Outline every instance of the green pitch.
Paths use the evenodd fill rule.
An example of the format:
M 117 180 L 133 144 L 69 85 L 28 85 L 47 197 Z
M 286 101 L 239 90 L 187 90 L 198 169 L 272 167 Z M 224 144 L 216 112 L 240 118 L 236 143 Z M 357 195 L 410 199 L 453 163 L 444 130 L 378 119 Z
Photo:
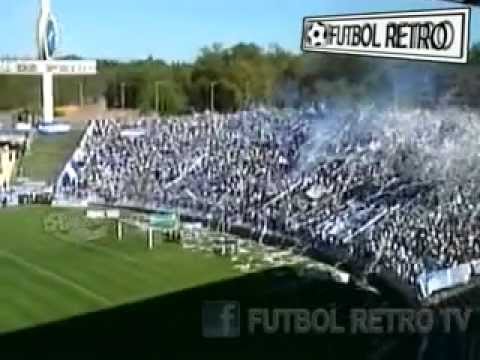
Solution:
M 145 235 L 127 228 L 124 240 L 120 242 L 116 241 L 114 223 L 87 220 L 80 211 L 54 209 L 43 207 L 0 211 L 0 333 L 36 325 L 163 294 L 239 276 L 228 259 L 184 250 L 178 244 L 166 243 L 158 244 L 153 251 L 146 250 Z

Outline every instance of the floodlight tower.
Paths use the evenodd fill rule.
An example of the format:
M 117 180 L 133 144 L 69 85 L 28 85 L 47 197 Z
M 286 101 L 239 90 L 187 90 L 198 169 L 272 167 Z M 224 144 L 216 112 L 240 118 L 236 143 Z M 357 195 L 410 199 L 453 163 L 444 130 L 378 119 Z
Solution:
M 43 123 L 39 125 L 39 131 L 47 133 L 56 133 L 69 131 L 70 127 L 68 124 L 54 123 L 54 103 L 53 76 L 58 75 L 76 76 L 81 75 L 96 75 L 96 61 L 82 60 L 56 60 L 54 57 L 58 44 L 59 27 L 55 17 L 53 17 L 50 0 L 40 0 L 40 13 L 37 24 L 36 33 L 36 42 L 37 54 L 36 59 L 30 60 L 0 60 L 0 74 L 11 75 L 38 75 L 42 76 L 42 94 L 43 116 Z

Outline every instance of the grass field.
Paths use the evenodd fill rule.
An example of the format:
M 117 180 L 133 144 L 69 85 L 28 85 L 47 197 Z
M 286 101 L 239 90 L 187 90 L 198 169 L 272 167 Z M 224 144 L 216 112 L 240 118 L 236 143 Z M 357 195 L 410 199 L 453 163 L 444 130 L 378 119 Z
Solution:
M 235 277 L 240 275 L 227 259 L 186 251 L 176 244 L 168 243 L 159 244 L 153 252 L 146 250 L 144 236 L 131 230 L 127 232 L 124 241 L 118 242 L 114 235 L 114 224 L 96 223 L 92 225 L 85 220 L 80 212 L 73 210 L 61 210 L 44 207 L 0 211 L 0 333 L 71 317 L 75 315 L 90 312 L 155 296 Z M 69 224 L 55 228 L 55 219 L 62 216 Z
M 83 130 L 75 129 L 68 133 L 60 135 L 37 135 L 33 142 L 30 150 L 22 161 L 21 166 L 23 170 L 21 175 L 29 178 L 33 180 L 43 180 L 48 181 L 54 179 L 56 175 L 60 172 L 68 157 L 72 154 L 80 139 L 83 132 Z

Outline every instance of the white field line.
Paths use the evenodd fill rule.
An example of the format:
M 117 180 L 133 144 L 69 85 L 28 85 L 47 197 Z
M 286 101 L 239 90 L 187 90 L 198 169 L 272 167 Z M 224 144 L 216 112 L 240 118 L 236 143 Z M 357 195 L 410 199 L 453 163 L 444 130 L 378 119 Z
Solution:
M 11 253 L 4 250 L 0 250 L 0 256 L 8 259 L 22 266 L 65 285 L 73 288 L 79 292 L 97 301 L 103 305 L 112 305 L 112 302 L 106 298 L 79 284 L 73 281 L 63 277 L 42 267 L 32 263 L 17 255 Z

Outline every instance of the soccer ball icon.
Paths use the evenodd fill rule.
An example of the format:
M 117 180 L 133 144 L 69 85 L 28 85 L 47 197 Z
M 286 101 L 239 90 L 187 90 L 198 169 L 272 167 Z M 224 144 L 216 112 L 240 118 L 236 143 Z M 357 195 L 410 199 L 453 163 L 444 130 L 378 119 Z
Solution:
M 307 33 L 307 36 L 309 40 L 310 46 L 320 47 L 323 45 L 323 41 L 326 39 L 327 33 L 326 26 L 319 22 L 314 22 L 310 29 Z

